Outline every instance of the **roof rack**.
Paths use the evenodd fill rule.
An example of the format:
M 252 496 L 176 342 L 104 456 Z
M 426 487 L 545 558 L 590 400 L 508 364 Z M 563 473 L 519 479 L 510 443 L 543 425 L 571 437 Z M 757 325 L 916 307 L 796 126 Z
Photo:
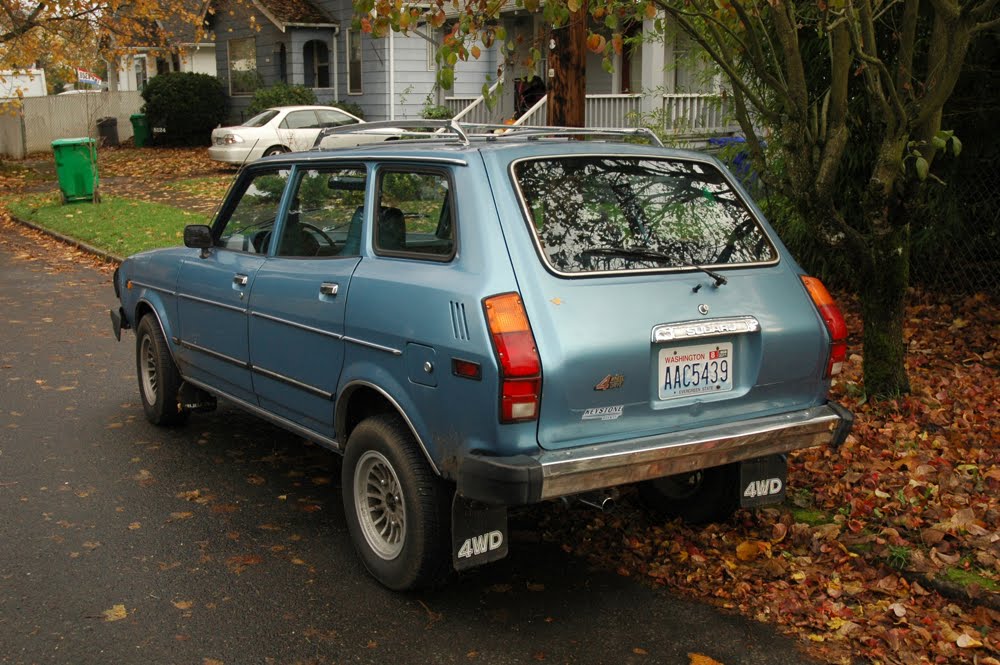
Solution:
M 338 134 L 383 133 L 388 129 L 395 130 L 394 135 L 401 139 L 450 138 L 468 146 L 473 138 L 491 141 L 517 139 L 536 140 L 542 138 L 556 138 L 585 136 L 628 137 L 640 137 L 659 147 L 665 147 L 659 137 L 649 128 L 593 128 L 538 126 L 525 126 L 479 123 L 460 123 L 454 120 L 388 120 L 326 128 L 322 129 L 313 144 L 313 149 L 320 149 L 322 141 L 325 137 Z

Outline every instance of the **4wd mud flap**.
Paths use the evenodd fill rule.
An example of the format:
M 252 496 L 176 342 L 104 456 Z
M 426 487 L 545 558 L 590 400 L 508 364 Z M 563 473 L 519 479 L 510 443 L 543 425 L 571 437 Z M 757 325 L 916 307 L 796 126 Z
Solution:
M 780 503 L 784 499 L 787 480 L 787 457 L 783 453 L 744 461 L 740 463 L 739 477 L 740 506 L 746 508 Z
M 506 558 L 508 551 L 507 509 L 503 506 L 496 506 L 470 500 L 456 494 L 452 506 L 452 545 L 453 565 L 456 570 L 463 570 Z

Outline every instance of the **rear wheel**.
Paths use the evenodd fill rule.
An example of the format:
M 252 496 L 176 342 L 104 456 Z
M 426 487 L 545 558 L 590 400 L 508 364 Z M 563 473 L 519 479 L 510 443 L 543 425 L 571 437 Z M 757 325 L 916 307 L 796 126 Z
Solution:
M 641 499 L 648 507 L 669 517 L 680 517 L 686 522 L 695 524 L 724 521 L 730 517 L 738 505 L 737 491 L 738 465 L 731 464 L 666 477 L 641 483 L 638 488 Z
M 185 422 L 189 413 L 181 408 L 176 397 L 182 380 L 171 356 L 165 339 L 157 321 L 153 315 L 147 314 L 140 321 L 136 329 L 136 355 L 137 375 L 144 412 L 150 422 L 157 425 L 175 425 Z
M 396 415 L 378 415 L 366 419 L 357 426 L 349 438 L 342 470 L 343 501 L 348 528 L 356 549 L 369 572 L 385 586 L 395 591 L 428 587 L 440 582 L 448 572 L 450 563 L 448 502 L 451 496 L 448 486 L 434 474 L 405 424 Z
M 273 146 L 264 151 L 263 156 L 265 157 L 283 154 L 289 151 L 282 146 Z

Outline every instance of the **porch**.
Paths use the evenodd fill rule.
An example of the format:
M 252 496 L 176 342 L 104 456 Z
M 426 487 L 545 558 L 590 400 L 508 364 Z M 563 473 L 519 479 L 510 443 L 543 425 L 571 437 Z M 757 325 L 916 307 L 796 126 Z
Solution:
M 595 128 L 626 128 L 647 126 L 688 143 L 698 144 L 700 139 L 741 132 L 740 128 L 733 118 L 729 98 L 723 95 L 706 93 L 664 94 L 648 97 L 638 93 L 628 94 L 586 94 L 585 126 Z M 445 97 L 445 104 L 452 112 L 455 119 L 465 123 L 501 124 L 514 115 L 512 109 L 506 108 L 502 100 L 492 109 L 488 108 L 483 97 Z M 512 123 L 519 126 L 542 126 L 546 124 L 546 96 Z

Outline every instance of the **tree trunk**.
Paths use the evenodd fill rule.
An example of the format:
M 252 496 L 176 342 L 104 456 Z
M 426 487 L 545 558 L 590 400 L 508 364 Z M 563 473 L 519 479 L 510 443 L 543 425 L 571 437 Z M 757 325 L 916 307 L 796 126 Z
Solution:
M 549 51 L 549 66 L 552 71 L 549 81 L 547 108 L 547 124 L 551 126 L 585 127 L 586 77 L 587 3 L 583 1 L 580 10 L 571 14 L 568 23 L 564 26 L 551 32 L 554 48 Z
M 869 242 L 871 260 L 861 279 L 860 296 L 864 326 L 863 341 L 863 369 L 866 393 L 873 398 L 893 397 L 910 392 L 910 387 L 905 367 L 906 343 L 903 336 L 906 296 L 909 284 L 910 225 L 906 224 L 893 229 L 888 235 Z

